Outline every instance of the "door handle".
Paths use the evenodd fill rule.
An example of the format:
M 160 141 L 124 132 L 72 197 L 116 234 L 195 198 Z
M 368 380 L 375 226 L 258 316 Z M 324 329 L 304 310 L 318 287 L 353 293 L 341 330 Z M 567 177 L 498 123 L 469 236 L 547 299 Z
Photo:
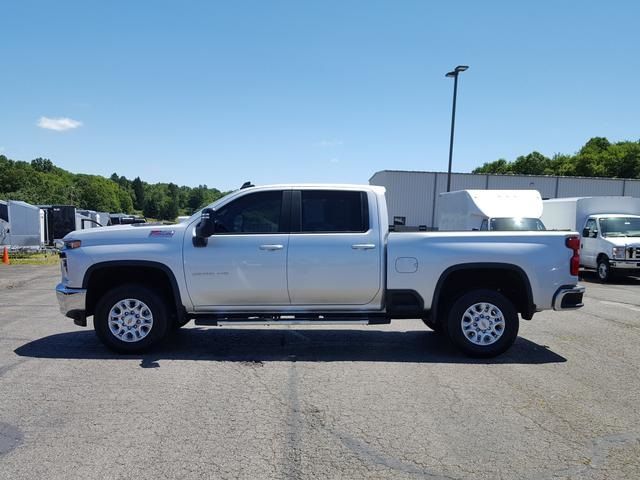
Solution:
M 373 249 L 377 246 L 374 244 L 354 244 L 350 247 L 352 247 L 352 249 L 357 249 L 364 250 Z
M 266 250 L 270 251 L 281 250 L 285 247 L 284 246 L 280 244 L 264 244 L 266 245 L 261 245 L 259 246 L 260 250 Z

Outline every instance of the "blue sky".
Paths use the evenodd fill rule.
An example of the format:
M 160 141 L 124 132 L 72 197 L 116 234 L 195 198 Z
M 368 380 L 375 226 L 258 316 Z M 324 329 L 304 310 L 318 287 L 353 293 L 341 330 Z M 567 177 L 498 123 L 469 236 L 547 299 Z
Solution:
M 545 154 L 575 152 L 591 136 L 607 136 L 611 141 L 640 139 L 640 31 L 637 27 L 640 2 L 537 1 L 533 2 L 325 1 L 125 1 L 20 1 L 1 2 L 2 38 L 0 45 L 0 153 L 22 161 L 42 156 L 71 171 L 109 175 L 114 172 L 127 177 L 231 189 L 250 179 L 257 184 L 287 182 L 366 182 L 374 172 L 383 169 L 446 170 L 453 84 L 443 75 L 458 63 L 471 66 L 460 78 L 453 170 L 466 172 L 485 162 L 538 150 Z

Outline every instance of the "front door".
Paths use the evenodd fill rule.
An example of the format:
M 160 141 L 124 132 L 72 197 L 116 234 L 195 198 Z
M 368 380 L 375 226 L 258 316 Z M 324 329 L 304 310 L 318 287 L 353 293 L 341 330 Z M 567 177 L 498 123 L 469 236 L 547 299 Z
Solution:
M 589 218 L 586 223 L 582 233 L 581 244 L 581 264 L 587 267 L 594 268 L 596 267 L 598 244 L 598 236 L 599 234 L 597 224 L 595 219 Z
M 292 305 L 366 305 L 373 300 L 381 287 L 381 253 L 383 246 L 380 241 L 376 215 L 369 216 L 368 197 L 366 192 L 346 190 L 302 190 L 293 192 L 291 230 L 289 243 L 288 276 L 289 293 Z
M 283 195 L 291 193 L 278 190 L 244 194 L 219 208 L 215 214 L 216 231 L 208 240 L 206 246 L 194 246 L 192 241 L 195 223 L 189 228 L 185 237 L 184 252 L 185 277 L 191 299 L 197 310 L 212 310 L 227 306 L 236 307 L 246 307 L 266 305 L 290 305 L 287 289 L 286 266 L 289 237 L 288 228 L 289 214 L 289 202 L 283 202 Z

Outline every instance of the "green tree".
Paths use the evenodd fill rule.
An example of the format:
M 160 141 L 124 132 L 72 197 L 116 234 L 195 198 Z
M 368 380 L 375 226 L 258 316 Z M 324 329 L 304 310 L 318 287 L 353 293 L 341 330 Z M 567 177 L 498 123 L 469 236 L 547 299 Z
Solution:
M 164 220 L 175 220 L 179 213 L 179 191 L 178 186 L 170 182 L 167 187 L 167 197 L 161 209 L 160 214 L 160 218 Z
M 218 190 L 199 185 L 193 200 L 193 189 L 184 186 L 180 187 L 175 184 L 147 184 L 138 177 L 132 181 L 115 173 L 109 178 L 94 175 L 74 174 L 55 166 L 51 160 L 44 158 L 36 158 L 30 162 L 10 160 L 6 155 L 0 155 L 0 199 L 10 199 L 21 200 L 34 204 L 71 204 L 82 208 L 100 211 L 131 213 L 134 208 L 153 218 L 174 219 L 180 214 L 209 203 L 223 195 Z M 197 207 L 190 207 L 190 203 L 197 203 Z
M 484 163 L 481 167 L 477 167 L 477 168 L 473 170 L 473 173 L 494 174 L 504 174 L 513 173 L 511 169 L 511 164 L 504 159 L 498 159 L 497 161 Z
M 614 143 L 603 137 L 594 137 L 587 141 L 583 147 L 574 155 L 556 154 L 550 159 L 538 152 L 533 152 L 527 155 L 518 157 L 515 161 L 509 162 L 503 159 L 486 163 L 475 169 L 473 173 L 503 173 L 600 177 L 627 178 L 640 178 L 640 141 L 625 141 Z
M 144 208 L 145 200 L 144 187 L 143 183 L 140 178 L 141 177 L 136 177 L 132 183 L 132 187 L 134 195 L 134 200 L 133 205 L 136 209 L 141 210 Z
M 99 211 L 116 212 L 120 210 L 120 203 L 118 191 L 119 187 L 109 180 L 103 177 L 87 175 L 79 175 L 76 183 L 76 187 L 78 191 L 78 207 Z
M 54 166 L 51 160 L 42 158 L 37 158 L 33 160 L 32 159 L 31 164 L 32 168 L 37 171 L 47 173 L 53 171 Z

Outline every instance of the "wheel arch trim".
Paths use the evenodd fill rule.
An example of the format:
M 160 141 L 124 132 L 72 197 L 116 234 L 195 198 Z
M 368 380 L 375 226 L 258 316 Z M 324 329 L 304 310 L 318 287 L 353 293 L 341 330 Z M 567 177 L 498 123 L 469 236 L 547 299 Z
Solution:
M 172 269 L 165 264 L 159 262 L 142 260 L 116 260 L 110 261 L 99 262 L 92 265 L 85 272 L 82 283 L 82 288 L 87 290 L 92 276 L 98 271 L 111 268 L 128 267 L 138 267 L 151 268 L 159 270 L 166 274 L 170 284 L 176 307 L 184 312 L 185 308 L 182 301 L 182 297 L 176 277 Z
M 437 281 L 433 296 L 431 310 L 435 315 L 437 320 L 440 297 L 442 289 L 446 281 L 452 273 L 464 270 L 488 269 L 495 270 L 507 270 L 516 273 L 524 283 L 526 291 L 527 311 L 521 312 L 523 318 L 528 319 L 532 318 L 533 314 L 536 310 L 536 306 L 533 299 L 533 292 L 529 278 L 525 272 L 521 267 L 510 263 L 492 262 L 479 262 L 475 263 L 466 263 L 454 265 L 444 270 Z

